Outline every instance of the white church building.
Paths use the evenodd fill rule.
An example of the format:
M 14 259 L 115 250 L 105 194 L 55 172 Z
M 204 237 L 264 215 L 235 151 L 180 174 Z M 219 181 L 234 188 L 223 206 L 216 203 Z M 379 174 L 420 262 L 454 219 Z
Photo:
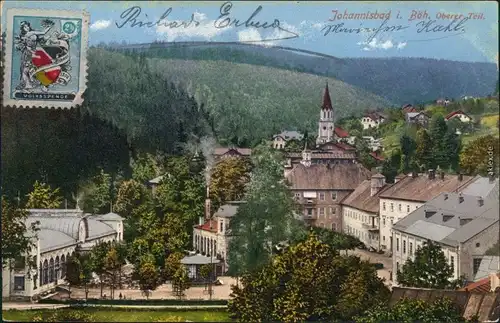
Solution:
M 32 223 L 37 221 L 39 230 L 35 233 L 30 230 L 27 234 L 34 235 L 35 243 L 30 255 L 36 259 L 36 268 L 29 269 L 26 263 L 26 257 L 22 255 L 17 259 L 13 261 L 12 265 L 2 269 L 2 299 L 25 300 L 33 299 L 42 294 L 46 294 L 54 290 L 57 285 L 63 284 L 66 271 L 66 260 L 74 253 L 77 246 L 83 251 L 87 251 L 100 242 L 121 241 L 123 237 L 123 218 L 114 213 L 110 213 L 102 215 L 95 215 L 85 214 L 82 210 L 76 209 L 71 210 L 65 209 L 30 209 L 26 224 L 29 229 Z

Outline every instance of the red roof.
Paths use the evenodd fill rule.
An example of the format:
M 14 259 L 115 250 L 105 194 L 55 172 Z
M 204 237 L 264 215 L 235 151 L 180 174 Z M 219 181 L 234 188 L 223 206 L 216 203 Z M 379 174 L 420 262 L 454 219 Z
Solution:
M 460 290 L 466 290 L 470 292 L 476 292 L 487 293 L 491 291 L 491 282 L 490 277 L 486 277 L 486 278 L 480 280 L 469 284 Z M 499 279 L 500 277 L 500 273 L 496 275 L 498 275 Z
M 348 132 L 343 129 L 339 127 L 335 127 L 335 133 L 338 137 L 343 138 L 345 138 L 349 136 Z
M 206 221 L 203 225 L 198 225 L 194 227 L 201 230 L 212 232 L 215 233 L 217 232 L 217 221 L 213 220 L 208 220 L 210 221 Z
M 414 107 L 410 104 L 407 104 L 402 107 L 402 108 L 405 113 L 413 112 L 417 112 L 416 108 Z
M 338 143 L 335 143 L 335 145 L 342 149 L 347 150 L 356 150 L 356 148 L 352 146 L 345 143 L 340 142 L 336 142 Z
M 221 156 L 226 154 L 235 155 L 250 156 L 251 154 L 251 149 L 247 148 L 238 148 L 228 147 L 226 148 L 215 148 L 214 151 L 214 155 L 217 156 Z
M 321 106 L 323 110 L 333 110 L 333 109 L 330 96 L 328 87 L 328 83 L 326 83 L 325 91 L 324 92 L 322 106 Z
M 467 116 L 468 115 L 461 110 L 457 110 L 455 111 L 454 111 L 445 116 L 446 121 L 447 120 L 451 119 L 454 116 L 460 114 L 462 114 Z
M 384 158 L 381 156 L 376 154 L 376 152 L 371 152 L 370 155 L 377 160 L 382 161 L 384 161 Z

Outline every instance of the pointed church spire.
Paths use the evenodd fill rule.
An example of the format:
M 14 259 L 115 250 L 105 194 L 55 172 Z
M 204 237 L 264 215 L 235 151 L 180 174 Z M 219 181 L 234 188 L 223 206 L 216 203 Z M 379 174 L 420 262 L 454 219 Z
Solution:
M 322 106 L 321 105 L 322 110 L 333 110 L 330 96 L 329 91 L 328 84 L 328 80 L 326 83 L 323 99 Z

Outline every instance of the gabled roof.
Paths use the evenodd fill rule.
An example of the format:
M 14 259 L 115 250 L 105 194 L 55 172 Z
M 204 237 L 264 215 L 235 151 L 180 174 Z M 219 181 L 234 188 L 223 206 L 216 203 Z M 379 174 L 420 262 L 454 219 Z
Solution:
M 251 154 L 251 149 L 247 148 L 239 148 L 231 147 L 228 147 L 224 148 L 215 148 L 214 151 L 214 155 L 217 156 L 221 156 L 229 153 L 230 154 L 240 155 L 245 156 L 250 156 Z
M 386 118 L 382 113 L 376 112 L 371 112 L 364 114 L 364 118 L 365 117 L 372 119 L 373 121 L 377 121 L 381 119 L 386 119 Z
M 325 152 L 325 151 L 329 152 L 338 151 L 354 151 L 357 149 L 356 148 L 352 146 L 345 143 L 339 142 L 332 141 L 324 143 L 318 145 L 317 150 L 320 151 Z
M 289 131 L 285 130 L 280 133 L 273 136 L 273 139 L 279 137 L 280 137 L 285 140 L 293 140 L 291 139 L 298 140 L 302 140 L 304 137 L 305 136 L 301 133 L 297 131 Z
M 407 119 L 408 120 L 415 118 L 420 115 L 422 115 L 426 117 L 427 118 L 431 118 L 423 111 L 419 111 L 421 112 L 410 112 L 406 113 Z
M 314 164 L 308 167 L 307 167 L 299 163 L 286 177 L 290 183 L 292 189 L 301 190 L 314 190 L 318 189 L 327 190 L 355 190 L 358 185 L 365 180 L 370 178 L 371 172 L 360 164 L 332 164 L 328 165 L 322 164 Z
M 459 289 L 461 291 L 466 291 L 476 293 L 489 293 L 491 290 L 491 279 L 489 276 L 469 284 L 463 288 Z M 500 278 L 500 272 L 496 275 Z
M 465 187 L 473 180 L 473 177 L 464 175 L 461 181 L 457 175 L 450 175 L 446 174 L 442 180 L 437 174 L 434 179 L 429 179 L 428 174 L 421 174 L 416 177 L 406 176 L 400 180 L 379 196 L 383 198 L 412 201 L 425 202 L 444 192 L 453 192 Z
M 499 195 L 499 178 L 491 179 L 487 177 L 476 176 L 473 180 L 462 189 L 462 193 L 467 195 L 480 196 L 484 198 L 498 199 Z
M 370 155 L 370 156 L 379 161 L 383 161 L 385 160 L 383 156 L 379 155 L 375 152 L 371 152 Z
M 340 204 L 354 208 L 363 211 L 375 214 L 379 214 L 379 195 L 386 189 L 393 184 L 386 184 L 373 196 L 371 196 L 371 180 L 365 180 L 350 194 L 343 200 Z
M 207 220 L 209 221 L 205 221 L 205 223 L 201 225 L 196 225 L 195 228 L 201 230 L 210 232 L 215 233 L 217 232 L 217 221 L 213 220 Z
M 462 114 L 467 116 L 467 117 L 471 118 L 470 116 L 461 110 L 457 110 L 452 112 L 451 112 L 445 116 L 444 120 L 448 120 L 450 119 L 456 115 Z
M 339 127 L 335 127 L 335 129 L 334 130 L 336 135 L 341 138 L 345 138 L 349 137 L 349 133 L 345 130 Z

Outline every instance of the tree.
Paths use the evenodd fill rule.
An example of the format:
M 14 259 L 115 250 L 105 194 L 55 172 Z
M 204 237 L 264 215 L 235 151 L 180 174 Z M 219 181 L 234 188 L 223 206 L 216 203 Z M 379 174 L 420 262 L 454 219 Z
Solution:
M 147 255 L 140 264 L 138 273 L 140 290 L 141 289 L 146 295 L 148 299 L 150 291 L 154 290 L 158 287 L 159 283 L 159 272 L 157 267 L 154 262 L 154 255 Z
M 145 203 L 149 198 L 148 193 L 143 185 L 138 182 L 134 180 L 128 180 L 121 183 L 118 190 L 117 197 L 116 201 L 114 205 L 114 209 L 117 213 L 126 218 L 130 216 L 134 209 Z
M 461 141 L 457 134 L 453 131 L 449 130 L 443 139 L 445 144 L 448 158 L 449 162 L 449 167 L 452 171 L 457 172 L 459 168 L 459 161 L 460 151 L 462 147 L 461 145 Z
M 287 141 L 286 141 L 284 149 L 285 152 L 301 152 L 304 148 L 304 142 L 296 139 L 291 139 Z
M 190 282 L 187 270 L 185 266 L 180 266 L 176 271 L 172 278 L 172 287 L 175 295 L 180 299 L 184 296 L 184 292 L 190 287 Z
M 9 203 L 6 197 L 2 196 L 1 224 L 2 242 L 2 268 L 6 268 L 9 264 L 13 264 L 11 260 L 18 258 L 20 254 L 31 255 L 31 249 L 36 246 L 35 241 L 33 238 L 39 229 L 39 221 L 33 221 L 29 226 L 26 222 L 28 215 L 27 211 L 16 207 Z M 29 266 L 33 265 L 33 259 L 28 259 L 28 264 Z
M 163 163 L 163 156 L 160 154 L 154 155 L 147 153 L 139 155 L 137 159 L 132 161 L 131 165 L 132 167 L 132 176 L 133 180 L 139 183 L 145 183 L 150 180 L 163 174 L 163 169 L 161 164 Z
M 488 135 L 473 140 L 466 145 L 460 155 L 460 169 L 465 173 L 471 175 L 479 175 L 486 176 L 490 173 L 495 174 L 499 174 L 499 165 L 500 160 L 499 156 L 500 146 L 498 138 L 492 135 Z
M 409 135 L 406 134 L 402 135 L 400 139 L 401 153 L 402 154 L 401 159 L 401 165 L 400 172 L 405 173 L 407 173 L 413 170 L 414 166 L 413 164 L 412 166 L 413 157 L 415 153 L 416 145 L 415 141 L 414 141 Z
M 287 183 L 283 179 L 283 161 L 280 153 L 266 146 L 261 146 L 254 149 L 253 163 L 254 167 L 251 175 L 251 179 L 244 198 L 246 202 L 239 207 L 229 226 L 229 232 L 232 236 L 229 243 L 228 258 L 229 270 L 237 275 L 265 264 L 271 256 L 273 246 L 280 242 L 289 240 L 298 231 L 303 230 L 303 226 L 294 217 L 296 213 L 295 204 Z
M 167 258 L 165 262 L 164 279 L 167 280 L 171 280 L 178 269 L 182 266 L 181 261 L 181 260 L 184 256 L 181 252 L 175 252 L 170 254 Z
M 432 118 L 430 125 L 430 137 L 433 144 L 432 153 L 436 167 L 438 166 L 442 169 L 449 169 L 450 161 L 447 148 L 446 146 L 445 137 L 448 131 L 446 123 L 443 117 L 439 115 Z
M 405 298 L 400 300 L 390 308 L 385 304 L 378 305 L 368 310 L 362 315 L 355 318 L 355 322 L 360 323 L 396 322 L 415 322 L 430 323 L 436 322 L 455 323 L 476 322 L 475 318 L 468 320 L 461 315 L 462 309 L 447 298 L 439 298 L 430 302 L 419 299 L 407 299 Z
M 247 159 L 236 157 L 229 157 L 217 163 L 212 170 L 210 184 L 210 195 L 213 207 L 217 209 L 221 205 L 228 201 L 235 201 L 243 199 L 245 188 L 249 181 L 250 163 Z
M 111 203 L 113 199 L 113 181 L 111 175 L 106 173 L 101 169 L 100 173 L 92 178 L 92 180 L 90 181 L 82 188 L 84 196 L 83 201 L 83 207 L 84 211 L 91 213 L 97 214 L 107 212 L 111 211 L 110 210 Z
M 414 259 L 408 259 L 402 267 L 402 269 L 397 271 L 397 281 L 402 286 L 421 288 L 428 288 L 443 289 L 456 287 L 457 282 L 450 283 L 450 280 L 453 276 L 453 269 L 449 264 L 444 254 L 439 245 L 429 240 L 421 247 L 417 248 Z
M 114 299 L 114 289 L 118 286 L 119 282 L 120 275 L 121 269 L 125 261 L 124 259 L 120 259 L 120 255 L 117 250 L 116 246 L 110 246 L 106 255 L 104 262 L 106 272 L 106 276 L 108 277 L 110 283 L 111 293 L 110 292 L 111 299 Z
M 26 208 L 31 209 L 56 209 L 60 207 L 62 202 L 62 198 L 60 195 L 59 188 L 53 189 L 45 183 L 41 183 L 37 181 L 33 185 L 33 190 L 27 195 L 28 199 L 26 204 Z
M 93 272 L 94 272 L 98 275 L 100 283 L 100 293 L 101 299 L 103 295 L 104 280 L 106 273 L 106 258 L 108 253 L 109 247 L 109 243 L 99 243 L 93 247 L 90 253 L 90 261 Z
M 386 177 L 386 181 L 389 183 L 393 183 L 397 175 L 401 165 L 401 154 L 399 150 L 394 150 L 396 151 L 393 151 L 388 159 L 386 159 L 382 165 L 382 171 L 381 173 Z
M 416 147 L 415 156 L 417 161 L 420 166 L 427 170 L 434 168 L 433 148 L 433 144 L 431 139 L 426 129 L 422 128 L 417 131 Z
M 213 271 L 213 265 L 209 264 L 205 264 L 200 267 L 200 272 L 199 270 L 200 275 L 204 280 L 205 281 L 205 285 L 207 285 L 208 281 L 212 279 Z
M 82 270 L 80 262 L 77 255 L 75 254 L 72 255 L 66 259 L 66 275 L 65 280 L 68 284 L 70 297 L 71 297 L 71 287 L 81 285 L 82 281 L 81 276 Z
M 285 322 L 308 321 L 346 321 L 359 314 L 378 303 L 388 301 L 390 293 L 369 263 L 361 261 L 357 256 L 339 256 L 337 252 L 328 245 L 320 241 L 313 233 L 307 240 L 291 246 L 283 254 L 273 256 L 272 261 L 253 271 L 242 275 L 242 286 L 232 286 L 232 298 L 229 302 L 228 309 L 234 319 L 241 322 L 281 321 Z

